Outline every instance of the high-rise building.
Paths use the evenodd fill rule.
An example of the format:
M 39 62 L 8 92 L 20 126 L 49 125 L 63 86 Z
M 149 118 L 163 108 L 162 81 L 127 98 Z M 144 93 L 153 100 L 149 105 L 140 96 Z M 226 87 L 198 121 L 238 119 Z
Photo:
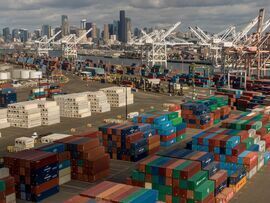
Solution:
M 41 36 L 41 32 L 43 32 L 39 29 L 35 29 L 37 30 L 34 30 L 35 39 L 39 39 Z
M 70 26 L 70 34 L 75 34 L 76 36 L 78 32 L 78 28 L 74 26 Z
M 112 24 L 108 24 L 109 30 L 109 35 L 113 35 L 114 33 L 114 25 Z
M 60 31 L 62 31 L 61 27 L 56 27 L 54 30 L 54 32 L 55 34 L 59 32 Z M 55 39 L 56 41 L 60 40 L 62 35 L 60 34 L 56 36 Z
M 28 41 L 29 37 L 29 33 L 27 29 L 20 29 L 20 36 L 21 42 L 22 42 L 24 43 Z
M 42 32 L 41 30 L 42 36 L 47 36 L 47 38 L 50 38 L 51 36 L 51 26 L 49 25 L 43 25 L 42 28 Z
M 120 11 L 120 15 L 119 30 L 119 41 L 124 42 L 124 43 L 127 42 L 127 35 L 126 22 L 125 11 L 123 10 Z
M 70 29 L 69 25 L 68 16 L 64 15 L 62 15 L 62 36 L 66 36 L 70 34 Z
M 131 19 L 130 18 L 126 18 L 126 31 L 127 37 L 126 35 L 127 42 L 130 42 L 132 35 L 132 28 Z
M 11 42 L 11 35 L 9 27 L 7 27 L 3 29 L 3 35 L 5 42 Z
M 99 41 L 101 33 L 100 28 L 96 27 L 96 39 L 98 39 Z
M 82 19 L 80 23 L 80 29 L 84 29 L 85 31 L 86 27 L 86 19 Z
M 86 22 L 86 28 L 87 32 L 91 27 L 92 29 L 92 23 L 90 22 Z M 87 34 L 87 38 L 90 38 L 92 33 L 93 32 L 91 32 Z
M 92 26 L 91 29 L 92 27 L 91 36 L 94 40 L 95 39 L 99 37 L 98 29 L 96 23 L 92 23 Z
M 116 35 L 118 39 L 119 34 L 119 30 L 118 32 L 119 28 L 119 21 L 113 21 L 113 35 Z
M 103 39 L 104 43 L 107 44 L 108 43 L 110 34 L 109 33 L 109 25 L 108 24 L 104 24 Z
M 20 40 L 19 31 L 19 29 L 13 29 L 12 32 L 12 41 L 16 42 Z
M 136 27 L 134 30 L 134 36 L 139 37 L 140 37 L 141 33 L 141 30 L 140 29 Z

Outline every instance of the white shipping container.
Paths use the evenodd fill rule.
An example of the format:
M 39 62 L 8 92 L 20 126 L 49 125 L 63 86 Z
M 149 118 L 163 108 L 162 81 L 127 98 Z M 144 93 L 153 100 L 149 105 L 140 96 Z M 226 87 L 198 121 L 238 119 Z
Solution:
M 257 172 L 257 166 L 254 167 L 254 168 L 247 173 L 247 179 L 250 180 Z
M 10 175 L 9 170 L 9 168 L 0 168 L 0 179 L 2 179 L 8 177 Z
M 71 175 L 69 174 L 65 176 L 59 178 L 59 185 L 62 185 L 71 181 Z
M 66 138 L 71 136 L 73 135 L 66 134 L 62 134 L 55 133 L 48 135 L 41 138 L 41 142 L 44 143 L 52 143 L 58 140 Z
M 6 203 L 16 203 L 16 193 L 11 193 L 13 194 L 6 195 Z

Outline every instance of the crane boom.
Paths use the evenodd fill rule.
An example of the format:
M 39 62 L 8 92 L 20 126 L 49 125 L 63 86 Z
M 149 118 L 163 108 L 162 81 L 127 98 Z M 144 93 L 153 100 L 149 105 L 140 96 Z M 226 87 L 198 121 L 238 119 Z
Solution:
M 258 16 L 252 20 L 243 30 L 238 33 L 237 34 L 235 38 L 233 39 L 233 43 L 235 44 L 239 42 L 243 37 L 247 35 L 250 30 L 257 24 L 259 20 L 259 16 Z
M 208 41 L 210 41 L 211 40 L 209 36 L 200 28 L 197 26 L 195 28 L 198 32 L 199 30 L 199 32 L 204 39 Z
M 178 22 L 166 32 L 161 36 L 161 41 L 165 40 L 165 38 L 169 36 L 181 23 L 182 22 Z
M 261 32 L 264 32 L 266 29 L 267 31 L 267 29 L 270 25 L 270 19 L 268 19 L 263 25 Z
M 189 27 L 189 30 L 193 33 L 194 33 L 197 38 L 204 44 L 208 44 L 207 43 L 203 37 L 199 34 L 198 34 L 196 30 L 195 30 L 191 27 Z
M 62 31 L 57 32 L 54 36 L 53 36 L 49 39 L 48 39 L 47 43 L 49 43 L 55 39 Z
M 90 28 L 90 29 L 76 40 L 76 44 L 80 42 L 84 37 L 92 31 L 92 28 Z
M 221 40 L 223 41 L 224 40 L 233 32 L 235 32 L 235 26 L 232 26 L 228 28 L 225 33 L 221 36 Z

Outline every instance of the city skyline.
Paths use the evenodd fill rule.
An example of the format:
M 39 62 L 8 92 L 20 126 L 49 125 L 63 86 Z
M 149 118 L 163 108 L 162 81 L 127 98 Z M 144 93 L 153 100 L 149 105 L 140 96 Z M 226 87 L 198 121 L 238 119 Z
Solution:
M 15 28 L 24 28 L 32 31 L 38 28 L 45 24 L 54 27 L 58 27 L 61 23 L 59 17 L 62 15 L 68 15 L 69 19 L 70 25 L 80 26 L 80 20 L 85 18 L 89 22 L 95 22 L 98 28 L 102 28 L 104 24 L 110 24 L 113 18 L 118 20 L 119 10 L 125 10 L 128 15 L 132 20 L 133 27 L 145 27 L 164 26 L 173 24 L 180 20 L 182 23 L 180 30 L 184 29 L 189 26 L 200 25 L 203 29 L 215 32 L 219 31 L 227 25 L 236 24 L 241 24 L 246 22 L 257 15 L 257 10 L 261 7 L 265 7 L 266 10 L 270 10 L 270 5 L 267 0 L 259 0 L 255 2 L 251 0 L 241 0 L 237 1 L 231 0 L 205 0 L 198 2 L 194 0 L 185 1 L 169 0 L 125 0 L 127 1 L 119 0 L 80 0 L 76 1 L 70 0 L 38 0 L 34 1 L 21 0 L 18 2 L 15 0 L 6 1 L 0 0 L 1 5 L 0 22 L 1 29 L 6 27 Z

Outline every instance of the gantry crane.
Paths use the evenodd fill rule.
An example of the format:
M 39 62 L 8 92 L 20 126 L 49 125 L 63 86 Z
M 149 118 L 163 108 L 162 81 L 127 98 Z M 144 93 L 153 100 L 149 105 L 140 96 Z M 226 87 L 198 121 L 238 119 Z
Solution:
M 141 55 L 142 63 L 146 63 L 149 66 L 159 65 L 163 65 L 166 69 L 167 67 L 167 47 L 169 46 L 184 45 L 189 45 L 193 44 L 181 39 L 174 36 L 173 37 L 173 32 L 180 26 L 181 22 L 177 22 L 175 25 L 168 29 L 155 30 L 150 33 L 147 33 L 142 30 L 141 31 L 143 35 L 141 38 L 137 39 L 133 39 L 131 42 L 132 44 L 141 46 Z
M 77 46 L 80 42 L 86 35 L 92 31 L 92 28 L 91 28 L 81 36 L 78 39 L 75 34 L 72 34 L 67 36 L 60 40 L 61 47 L 62 53 L 62 57 L 72 59 L 76 59 L 78 55 L 77 48 Z
M 52 44 L 54 40 L 61 32 L 62 31 L 60 31 L 55 34 L 55 35 L 48 39 L 47 35 L 45 35 L 41 38 L 39 40 L 35 41 L 35 43 L 37 46 L 37 55 L 40 56 L 47 56 L 49 55 L 49 51 L 52 50 L 53 50 L 52 45 Z
M 265 10 L 260 8 L 259 15 L 255 18 L 240 32 L 236 36 L 232 41 L 233 42 L 233 46 L 229 48 L 224 49 L 223 57 L 224 55 L 223 63 L 224 71 L 228 72 L 232 70 L 243 70 L 247 71 L 248 76 L 254 75 L 258 78 L 265 77 L 270 70 L 269 62 L 270 56 L 270 33 L 265 32 L 270 25 L 270 19 L 264 22 Z M 251 29 L 257 25 L 255 33 L 247 35 Z

